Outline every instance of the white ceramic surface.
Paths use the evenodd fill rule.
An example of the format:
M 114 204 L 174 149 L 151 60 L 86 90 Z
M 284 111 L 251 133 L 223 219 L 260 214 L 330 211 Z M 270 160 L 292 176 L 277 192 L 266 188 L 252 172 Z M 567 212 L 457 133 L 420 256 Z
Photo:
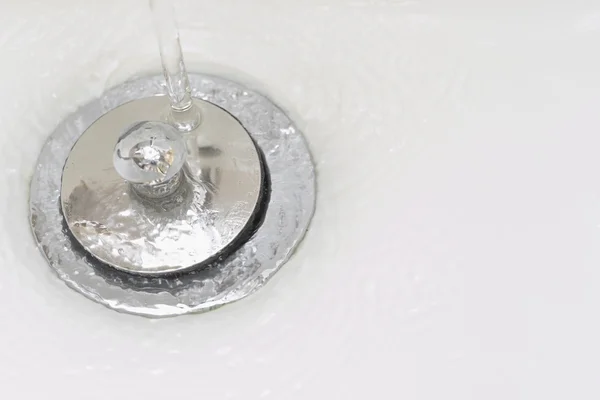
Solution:
M 222 74 L 262 90 L 289 111 L 309 139 L 318 168 L 319 200 L 311 229 L 295 257 L 260 292 L 240 302 L 206 314 L 156 321 L 119 314 L 96 304 L 67 288 L 54 276 L 35 247 L 27 222 L 29 179 L 43 141 L 62 117 L 112 85 L 136 73 L 158 70 L 159 64 L 146 1 L 0 0 L 0 174 L 0 399 L 157 399 L 162 398 L 271 399 L 598 399 L 600 395 L 600 326 L 597 308 L 600 304 L 600 6 L 597 1 L 487 0 L 328 0 L 178 1 L 178 12 L 189 69 Z

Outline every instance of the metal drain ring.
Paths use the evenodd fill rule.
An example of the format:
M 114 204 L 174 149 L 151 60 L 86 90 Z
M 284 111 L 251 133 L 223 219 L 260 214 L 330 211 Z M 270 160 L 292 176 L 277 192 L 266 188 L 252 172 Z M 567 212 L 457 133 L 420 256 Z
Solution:
M 162 76 L 148 77 L 132 80 L 107 91 L 99 98 L 82 107 L 59 124 L 42 149 L 32 181 L 30 203 L 32 228 L 39 247 L 51 266 L 66 284 L 89 298 L 117 311 L 152 317 L 165 317 L 209 310 L 243 298 L 261 287 L 287 260 L 306 232 L 315 207 L 315 181 L 314 168 L 308 148 L 302 135 L 286 115 L 275 105 L 265 97 L 236 83 L 212 76 L 189 74 L 193 97 L 208 101 L 226 110 L 241 122 L 260 148 L 271 183 L 271 189 L 263 216 L 249 240 L 227 257 L 217 261 L 207 268 L 168 278 L 160 278 L 137 276 L 118 271 L 106 266 L 87 254 L 71 236 L 64 223 L 59 200 L 62 170 L 71 149 L 83 132 L 103 114 L 129 101 L 166 93 Z

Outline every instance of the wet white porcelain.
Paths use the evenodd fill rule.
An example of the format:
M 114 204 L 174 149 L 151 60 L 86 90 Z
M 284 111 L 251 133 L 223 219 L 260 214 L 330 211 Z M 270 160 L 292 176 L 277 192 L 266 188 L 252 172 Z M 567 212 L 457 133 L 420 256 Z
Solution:
M 260 90 L 287 110 L 308 138 L 318 169 L 318 206 L 308 234 L 296 254 L 265 288 L 244 300 L 209 313 L 164 320 L 150 320 L 117 313 L 83 298 L 55 277 L 34 244 L 27 219 L 29 181 L 43 141 L 62 118 L 109 87 L 136 74 L 159 71 L 160 65 L 146 1 L 4 0 L 0 6 L 0 143 L 2 150 L 0 206 L 0 398 L 141 399 L 196 397 L 215 399 L 549 399 L 595 399 L 599 397 L 600 213 L 600 5 L 593 1 L 489 0 L 356 1 L 342 0 L 268 1 L 177 1 L 177 7 L 188 70 L 220 74 Z

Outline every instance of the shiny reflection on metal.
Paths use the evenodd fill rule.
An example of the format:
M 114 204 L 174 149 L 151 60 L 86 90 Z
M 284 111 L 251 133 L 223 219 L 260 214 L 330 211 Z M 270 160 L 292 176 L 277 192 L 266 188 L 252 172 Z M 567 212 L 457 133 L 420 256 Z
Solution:
M 186 145 L 183 136 L 173 127 L 166 122 L 150 121 L 134 122 L 136 123 L 126 129 L 124 133 L 118 138 L 113 150 L 113 163 L 116 171 L 123 179 L 136 184 L 155 184 L 162 183 L 173 177 L 181 170 L 186 159 Z M 109 113 L 100 118 L 105 126 L 115 122 L 109 120 L 114 113 Z M 93 138 L 105 142 L 115 135 L 106 135 L 104 133 Z M 93 131 L 97 126 L 97 122 L 87 130 L 86 135 L 93 135 Z M 72 150 L 76 151 L 81 145 L 81 139 Z M 115 127 L 116 132 L 120 130 Z
M 187 154 L 186 143 L 183 137 L 175 127 L 166 122 L 152 121 L 142 121 L 134 124 L 123 133 L 115 146 L 113 154 L 113 164 L 117 173 L 131 184 L 132 189 L 143 198 L 157 199 L 172 195 L 180 186 L 184 179 L 182 169 L 186 160 Z M 87 169 L 89 165 L 87 163 L 81 167 Z M 104 135 L 97 140 L 105 140 Z M 101 118 L 107 118 L 108 114 Z
M 198 128 L 182 135 L 173 127 L 174 132 L 157 130 L 161 125 L 135 123 L 158 116 L 169 105 L 167 96 L 154 96 L 126 103 L 105 114 L 91 125 L 77 141 L 67 159 L 63 174 L 61 194 L 62 208 L 67 225 L 76 239 L 96 258 L 118 269 L 139 274 L 159 275 L 185 271 L 206 264 L 225 251 L 248 229 L 261 197 L 263 180 L 261 162 L 256 146 L 243 126 L 228 112 L 208 102 L 194 100 L 203 117 L 203 122 Z M 177 169 L 167 169 L 162 176 L 158 168 L 144 169 L 134 165 L 132 150 L 146 149 L 149 157 L 160 157 L 156 147 L 151 148 L 148 135 L 157 140 L 166 158 L 181 166 L 185 160 L 184 174 L 189 177 L 181 185 L 176 178 Z M 113 150 L 117 141 L 128 153 L 127 160 L 117 156 L 114 165 Z M 135 183 L 147 183 L 151 186 L 134 187 L 141 196 L 131 192 L 129 182 L 121 178 L 119 171 Z M 134 126 L 124 137 L 120 134 L 124 126 Z M 187 148 L 187 157 L 181 154 Z M 181 135 L 182 141 L 174 140 Z
M 88 254 L 70 234 L 60 210 L 61 173 L 70 150 L 85 130 L 107 112 L 133 100 L 166 94 L 161 76 L 132 80 L 108 91 L 99 99 L 93 101 L 66 118 L 56 129 L 44 146 L 31 185 L 31 221 L 35 237 L 41 250 L 59 277 L 75 290 L 96 301 L 118 311 L 153 317 L 162 317 L 204 311 L 241 299 L 264 285 L 289 257 L 304 235 L 313 213 L 315 204 L 315 184 L 314 167 L 306 144 L 300 132 L 284 113 L 266 98 L 238 84 L 218 78 L 190 73 L 190 80 L 193 96 L 219 106 L 233 115 L 248 131 L 262 153 L 270 182 L 270 190 L 265 198 L 260 220 L 253 222 L 253 229 L 246 242 L 206 267 L 171 277 L 156 277 L 131 274 L 111 268 Z M 205 155 L 214 155 L 218 153 L 217 149 L 198 146 Z

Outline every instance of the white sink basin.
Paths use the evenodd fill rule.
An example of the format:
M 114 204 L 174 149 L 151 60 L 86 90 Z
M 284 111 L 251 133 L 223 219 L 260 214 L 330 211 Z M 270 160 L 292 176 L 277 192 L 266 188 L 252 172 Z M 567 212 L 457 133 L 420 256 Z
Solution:
M 60 119 L 107 88 L 133 75 L 159 70 L 159 60 L 146 2 L 51 0 L 44 2 L 5 0 L 0 13 L 0 143 L 4 160 L 0 168 L 0 245 L 0 386 L 3 398 L 122 399 L 128 398 L 285 399 L 595 399 L 599 398 L 600 212 L 600 6 L 594 2 L 490 1 L 484 6 L 472 0 L 356 1 L 345 0 L 177 2 L 183 45 L 190 70 L 218 73 L 259 89 L 287 110 L 308 137 L 318 169 L 318 205 L 311 229 L 296 255 L 266 287 L 247 299 L 206 314 L 154 321 L 116 313 L 68 289 L 52 272 L 36 248 L 28 224 L 29 181 L 41 146 Z

